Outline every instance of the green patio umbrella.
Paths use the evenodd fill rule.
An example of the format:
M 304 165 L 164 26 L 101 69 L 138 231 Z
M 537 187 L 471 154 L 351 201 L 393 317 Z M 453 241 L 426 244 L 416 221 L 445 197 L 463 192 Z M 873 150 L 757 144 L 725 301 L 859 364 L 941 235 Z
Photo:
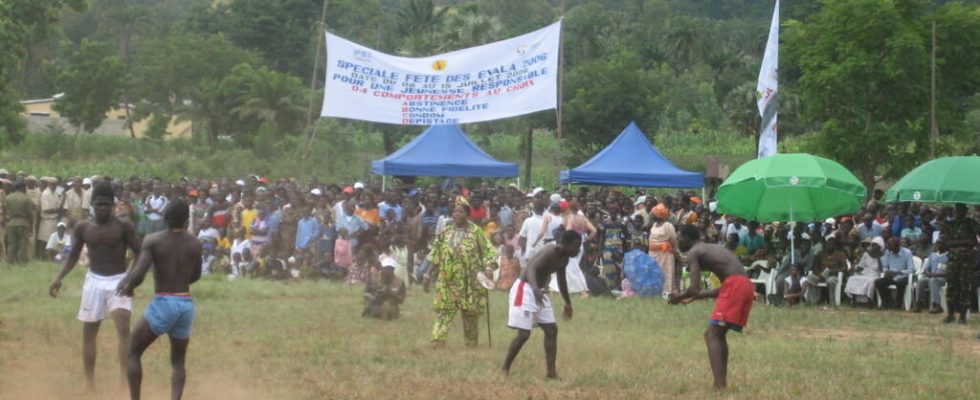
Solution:
M 866 188 L 852 173 L 835 161 L 807 154 L 778 154 L 768 157 L 749 161 L 734 171 L 718 189 L 717 206 L 719 212 L 761 222 L 786 221 L 815 221 L 859 211 L 865 199 Z
M 885 194 L 885 202 L 915 202 L 953 204 L 960 203 L 980 205 L 980 156 L 946 157 L 929 161 L 919 166 L 910 172 L 893 185 Z
M 835 161 L 807 154 L 778 154 L 747 162 L 734 171 L 718 189 L 717 208 L 719 212 L 761 222 L 785 221 L 790 222 L 797 221 L 808 222 L 856 212 L 862 207 L 866 194 L 866 188 L 852 173 Z M 796 247 L 791 240 L 791 249 Z

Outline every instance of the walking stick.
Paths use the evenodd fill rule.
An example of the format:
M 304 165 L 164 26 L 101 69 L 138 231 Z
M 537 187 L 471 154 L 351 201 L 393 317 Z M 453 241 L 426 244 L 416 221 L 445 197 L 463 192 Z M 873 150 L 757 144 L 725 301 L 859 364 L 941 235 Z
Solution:
M 485 289 L 486 297 L 486 311 L 488 339 L 488 347 L 492 349 L 492 342 L 490 322 L 491 318 L 490 317 L 490 308 L 489 304 L 490 300 L 489 289 Z

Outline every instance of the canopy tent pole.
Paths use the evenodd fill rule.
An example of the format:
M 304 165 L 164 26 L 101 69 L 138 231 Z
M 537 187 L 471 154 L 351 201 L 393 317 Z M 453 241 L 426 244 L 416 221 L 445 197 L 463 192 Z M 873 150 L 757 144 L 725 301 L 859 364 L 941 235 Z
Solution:
M 382 192 L 385 192 L 386 190 L 386 175 L 382 175 Z

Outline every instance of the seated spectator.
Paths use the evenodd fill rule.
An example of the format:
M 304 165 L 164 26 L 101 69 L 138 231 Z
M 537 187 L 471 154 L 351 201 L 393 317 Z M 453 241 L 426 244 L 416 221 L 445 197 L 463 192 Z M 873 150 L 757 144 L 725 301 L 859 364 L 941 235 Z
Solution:
M 838 273 L 847 271 L 847 256 L 839 247 L 836 237 L 831 236 L 826 239 L 822 251 L 815 256 L 813 268 L 807 276 L 809 284 L 815 286 L 820 283 L 826 283 L 831 297 L 837 291 L 838 279 Z M 814 304 L 818 303 L 822 292 L 815 287 L 807 293 L 807 302 Z
M 919 275 L 915 293 L 916 303 L 913 312 L 920 312 L 927 306 L 924 292 L 928 287 L 930 300 L 928 304 L 929 313 L 934 314 L 942 313 L 941 302 L 941 288 L 946 284 L 946 266 L 949 261 L 946 243 L 941 239 L 934 245 L 935 249 L 923 263 L 921 276 Z
M 807 290 L 808 284 L 807 278 L 802 277 L 801 267 L 798 263 L 789 267 L 789 275 L 784 279 L 783 300 L 788 306 L 793 306 L 799 303 L 804 294 Z
M 221 238 L 219 230 L 212 226 L 209 220 L 205 219 L 200 221 L 200 229 L 197 235 L 198 240 L 203 244 L 207 243 L 211 243 L 217 245 Z
M 385 320 L 391 320 L 399 317 L 399 305 L 404 302 L 406 295 L 406 284 L 394 274 L 395 266 L 389 262 L 381 268 L 380 274 L 377 270 L 378 263 L 371 266 L 372 272 L 364 291 L 365 307 L 361 316 Z
M 758 233 L 759 225 L 758 221 L 750 221 L 748 224 L 748 230 L 745 236 L 741 237 L 740 238 L 739 244 L 744 247 L 749 255 L 750 255 L 761 249 L 764 245 L 764 241 L 763 236 Z
M 514 247 L 508 244 L 504 246 L 504 251 L 499 263 L 499 275 L 497 279 L 496 286 L 497 290 L 509 291 L 511 287 L 520 273 L 520 267 L 518 259 L 514 255 L 515 251 Z
M 874 282 L 880 296 L 883 296 L 882 303 L 888 306 L 896 308 L 900 307 L 902 298 L 908 283 L 908 277 L 914 273 L 914 265 L 912 252 L 907 248 L 901 246 L 901 240 L 896 237 L 890 237 L 887 243 L 887 250 L 882 258 L 883 271 L 884 276 Z M 886 295 L 888 286 L 895 285 L 897 289 L 894 301 Z
M 907 240 L 910 244 L 918 241 L 922 235 L 922 229 L 916 226 L 915 225 L 915 221 L 911 215 L 910 215 L 903 218 L 904 228 L 900 232 L 900 238 L 903 240 Z
M 63 261 L 70 251 L 72 243 L 72 236 L 66 233 L 67 229 L 67 224 L 64 222 L 58 222 L 56 226 L 56 231 L 49 236 L 45 249 L 48 254 L 49 259 L 58 262 Z
M 803 239 L 796 242 L 796 249 L 792 258 L 790 254 L 786 254 L 781 261 L 779 266 L 776 271 L 776 282 L 783 282 L 789 275 L 789 270 L 791 266 L 795 265 L 801 268 L 801 275 L 809 272 L 813 268 L 814 260 L 814 255 L 812 252 L 811 243 L 807 234 L 803 234 Z M 777 284 L 777 295 L 775 299 L 777 303 L 784 298 L 784 286 Z
M 862 223 L 857 226 L 857 232 L 859 240 L 863 241 L 867 239 L 872 239 L 882 236 L 884 229 L 882 225 L 877 222 L 875 214 L 872 212 L 866 212 Z
M 249 269 L 243 268 L 250 264 L 253 260 L 250 241 L 242 237 L 244 231 L 240 228 L 230 228 L 231 245 L 230 249 L 231 263 L 232 269 L 231 274 L 240 277 L 245 276 L 249 271 Z M 244 255 L 247 251 L 248 256 Z
M 852 305 L 856 302 L 862 302 L 866 301 L 870 304 L 873 298 L 875 288 L 874 283 L 880 276 L 883 269 L 882 260 L 884 246 L 884 240 L 879 237 L 871 239 L 867 239 L 869 246 L 856 265 L 854 265 L 853 275 L 849 276 L 845 289 L 845 293 L 852 299 Z

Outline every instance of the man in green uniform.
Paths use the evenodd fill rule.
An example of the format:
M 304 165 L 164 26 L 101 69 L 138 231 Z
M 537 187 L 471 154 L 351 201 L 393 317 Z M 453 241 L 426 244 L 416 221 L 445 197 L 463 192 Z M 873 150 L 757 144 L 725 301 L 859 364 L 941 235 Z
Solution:
M 960 312 L 959 324 L 966 324 L 966 315 L 971 303 L 972 293 L 973 266 L 976 255 L 975 249 L 977 245 L 978 223 L 974 220 L 967 217 L 967 207 L 963 204 L 955 204 L 955 220 L 947 222 L 942 232 L 949 251 L 949 263 L 947 269 L 947 301 L 949 305 L 948 314 L 944 322 L 951 323 L 955 320 L 954 316 L 955 312 Z
M 7 254 L 7 262 L 14 264 L 19 264 L 28 262 L 33 218 L 35 210 L 32 200 L 26 195 L 26 184 L 21 178 L 13 186 L 13 192 L 6 197 L 4 223 L 6 228 L 5 239 Z

